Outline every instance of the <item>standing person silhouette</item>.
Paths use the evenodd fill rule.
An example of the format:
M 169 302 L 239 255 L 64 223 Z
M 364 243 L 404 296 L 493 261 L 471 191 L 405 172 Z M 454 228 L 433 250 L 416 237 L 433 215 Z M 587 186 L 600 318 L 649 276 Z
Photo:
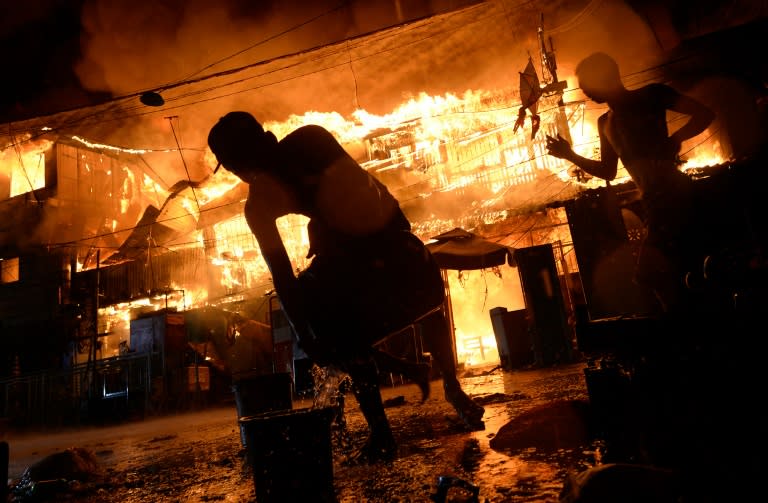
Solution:
M 590 55 L 577 65 L 576 72 L 580 87 L 587 97 L 598 103 L 606 103 L 610 109 L 598 118 L 598 129 L 600 141 L 600 160 L 592 160 L 576 154 L 566 139 L 547 135 L 547 146 L 549 154 L 569 161 L 591 175 L 610 181 L 616 177 L 619 158 L 639 190 L 646 215 L 646 233 L 637 262 L 636 280 L 652 289 L 666 312 L 681 307 L 685 271 L 683 262 L 690 236 L 686 236 L 686 227 L 690 224 L 693 208 L 693 182 L 689 176 L 679 170 L 679 153 L 682 142 L 703 132 L 714 120 L 714 113 L 706 106 L 690 97 L 679 93 L 668 85 L 655 83 L 631 90 L 624 87 L 616 61 L 605 53 L 598 52 Z M 667 110 L 688 115 L 688 121 L 670 135 L 666 118 Z
M 248 112 L 234 111 L 225 115 L 210 130 L 207 143 L 220 164 L 250 185 L 244 216 L 267 264 L 282 308 L 298 339 L 298 343 L 311 359 L 319 364 L 333 364 L 350 374 L 353 390 L 370 430 L 368 441 L 360 453 L 363 460 L 391 459 L 396 453 L 396 445 L 382 403 L 377 365 L 397 365 L 395 358 L 375 350 L 373 346 L 390 334 L 420 319 L 426 346 L 442 374 L 445 397 L 469 428 L 482 430 L 484 409 L 465 394 L 457 378 L 449 325 L 441 308 L 445 293 L 440 271 L 426 247 L 410 230 L 411 226 L 395 199 L 383 185 L 360 166 L 342 147 L 330 132 L 316 124 L 298 128 L 279 141 Z M 289 214 L 300 214 L 310 218 L 308 228 L 310 267 L 296 276 L 276 224 L 276 219 Z M 424 399 L 428 393 L 428 382 L 421 384 Z

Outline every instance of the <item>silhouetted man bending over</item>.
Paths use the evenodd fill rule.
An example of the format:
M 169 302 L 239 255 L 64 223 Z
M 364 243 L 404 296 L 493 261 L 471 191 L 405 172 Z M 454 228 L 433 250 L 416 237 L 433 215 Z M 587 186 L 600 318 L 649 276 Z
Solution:
M 444 301 L 444 288 L 439 268 L 421 240 L 410 232 L 410 224 L 388 189 L 354 161 L 328 130 L 316 125 L 302 126 L 279 141 L 248 112 L 229 112 L 213 126 L 208 137 L 209 147 L 223 166 L 249 184 L 249 194 L 245 207 L 245 217 L 270 271 L 281 306 L 306 354 L 317 363 L 335 364 L 350 374 L 354 393 L 370 428 L 369 440 L 362 454 L 369 460 L 394 457 L 396 447 L 383 406 L 378 381 L 377 365 L 398 365 L 396 359 L 382 354 L 372 347 L 395 330 L 401 329 L 428 313 L 421 321 L 426 344 L 442 374 L 446 399 L 470 428 L 481 429 L 484 410 L 463 392 L 456 376 L 450 328 L 442 310 L 436 310 Z M 296 276 L 276 224 L 276 219 L 289 214 L 302 214 L 310 219 L 308 226 L 310 267 Z

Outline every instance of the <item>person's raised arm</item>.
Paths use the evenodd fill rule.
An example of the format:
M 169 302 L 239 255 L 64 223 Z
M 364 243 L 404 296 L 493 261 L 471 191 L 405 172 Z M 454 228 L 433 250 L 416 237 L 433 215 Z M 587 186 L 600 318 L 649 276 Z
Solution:
M 590 175 L 598 177 L 609 181 L 614 179 L 617 172 L 618 160 L 618 156 L 613 148 L 602 133 L 602 121 L 603 117 L 601 117 L 598 127 L 600 131 L 601 155 L 601 159 L 597 160 L 586 158 L 574 152 L 569 142 L 560 136 L 554 137 L 546 135 L 546 144 L 549 155 L 569 161 Z

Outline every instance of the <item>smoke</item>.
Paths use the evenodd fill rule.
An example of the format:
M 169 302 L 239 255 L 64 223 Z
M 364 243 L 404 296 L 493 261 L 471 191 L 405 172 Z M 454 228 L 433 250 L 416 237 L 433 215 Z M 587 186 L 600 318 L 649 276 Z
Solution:
M 421 1 L 338 2 L 333 0 L 305 3 L 297 0 L 278 2 L 168 0 L 152 4 L 127 0 L 85 0 L 81 18 L 84 29 L 82 57 L 75 68 L 84 86 L 93 91 L 106 91 L 118 96 L 159 88 L 170 106 L 155 110 L 145 107 L 135 114 L 137 120 L 112 123 L 97 140 L 135 148 L 172 149 L 182 145 L 186 158 L 163 156 L 156 169 L 169 184 L 187 177 L 198 180 L 210 174 L 212 167 L 204 157 L 207 132 L 214 122 L 231 109 L 249 110 L 263 122 L 284 122 L 308 112 L 336 113 L 348 118 L 358 108 L 377 115 L 387 115 L 411 97 L 424 93 L 435 96 L 472 90 L 517 89 L 520 73 L 530 56 L 541 73 L 537 32 L 542 20 L 547 47 L 554 50 L 558 65 L 558 80 L 568 80 L 565 102 L 583 99 L 572 76 L 576 63 L 593 51 L 608 51 L 619 63 L 628 87 L 645 84 L 658 76 L 646 71 L 662 62 L 665 53 L 647 22 L 622 0 L 552 0 L 545 2 L 521 2 L 505 0 L 491 2 Z M 248 74 L 235 73 L 213 79 L 195 80 L 229 70 L 251 66 L 266 61 Z M 168 85 L 180 85 L 172 91 L 162 91 Z M 288 53 L 296 56 L 275 60 Z M 415 24 L 404 22 L 424 18 Z
M 435 1 L 409 2 L 387 1 L 348 3 L 330 0 L 307 3 L 296 0 L 267 2 L 179 0 L 149 3 L 126 0 L 85 0 L 82 12 L 82 56 L 75 69 L 84 87 L 91 91 L 106 91 L 118 97 L 164 86 L 349 39 L 337 52 L 336 59 L 321 62 L 309 54 L 290 72 L 277 74 L 252 93 L 231 97 L 224 92 L 212 102 L 198 105 L 193 113 L 216 118 L 235 106 L 255 111 L 263 121 L 283 121 L 290 115 L 314 110 L 349 114 L 358 107 L 377 114 L 387 114 L 409 97 L 424 92 L 433 95 L 514 86 L 529 54 L 538 62 L 537 28 L 542 17 L 554 43 L 563 76 L 570 74 L 578 59 L 594 50 L 623 48 L 615 59 L 641 65 L 653 60 L 653 36 L 637 15 L 620 0 L 589 2 L 582 0 L 538 2 L 478 2 Z M 351 38 L 403 22 L 441 12 L 440 18 L 418 31 L 406 24 L 381 41 L 375 35 L 365 40 Z M 470 5 L 464 14 L 455 8 Z
M 253 2 L 233 0 L 214 2 L 203 0 L 169 0 L 157 3 L 146 3 L 127 0 L 86 0 L 82 12 L 83 38 L 82 57 L 76 68 L 84 87 L 94 91 L 108 91 L 118 95 L 161 86 L 191 77 L 252 63 L 336 42 L 412 19 L 425 16 L 472 2 L 398 2 L 394 1 L 344 2 L 338 0 Z
M 76 69 L 84 86 L 91 90 L 109 91 L 116 95 L 126 94 L 175 82 L 207 71 L 233 67 L 239 63 L 256 61 L 303 48 L 313 35 L 311 28 L 301 29 L 263 44 L 265 40 L 296 25 L 300 20 L 314 17 L 325 11 L 330 11 L 329 2 L 319 2 L 299 13 L 294 1 L 271 6 L 270 2 L 255 2 L 252 6 L 240 5 L 234 0 L 223 2 L 208 2 L 204 0 L 174 0 L 152 3 L 118 0 L 111 1 L 87 0 L 82 11 L 82 21 L 84 32 L 82 58 Z M 336 32 L 331 21 L 325 19 L 323 24 L 330 34 Z

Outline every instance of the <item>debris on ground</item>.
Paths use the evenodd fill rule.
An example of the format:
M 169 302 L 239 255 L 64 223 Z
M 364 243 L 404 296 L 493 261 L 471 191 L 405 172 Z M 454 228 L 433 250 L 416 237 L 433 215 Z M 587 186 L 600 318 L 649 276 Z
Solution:
M 491 448 L 500 452 L 513 453 L 529 449 L 535 449 L 539 451 L 556 451 L 562 449 L 575 449 L 589 443 L 589 433 L 587 423 L 588 404 L 584 401 L 578 400 L 560 400 L 538 406 L 503 425 L 489 443 Z
M 31 465 L 26 469 L 19 480 L 12 483 L 11 488 L 12 502 L 17 503 L 45 501 L 60 493 L 70 492 L 80 487 L 81 483 L 92 482 L 102 479 L 104 472 L 94 452 L 88 449 L 78 447 L 74 447 L 50 455 Z

